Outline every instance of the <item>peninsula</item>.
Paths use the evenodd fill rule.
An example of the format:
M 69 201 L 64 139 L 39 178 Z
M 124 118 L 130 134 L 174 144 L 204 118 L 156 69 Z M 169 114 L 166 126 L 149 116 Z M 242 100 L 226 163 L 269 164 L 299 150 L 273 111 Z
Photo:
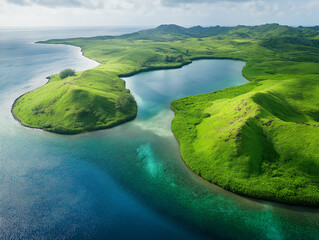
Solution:
M 179 142 L 183 159 L 191 169 L 205 179 L 230 191 L 247 196 L 297 205 L 319 206 L 319 27 L 292 27 L 275 24 L 267 24 L 262 26 L 212 27 L 203 28 L 199 26 L 186 28 L 175 25 L 162 25 L 156 28 L 119 36 L 107 36 L 43 41 L 38 43 L 65 44 L 81 47 L 84 55 L 101 63 L 98 67 L 63 77 L 58 74 L 51 76 L 47 84 L 20 97 L 14 104 L 12 111 L 16 118 L 24 125 L 58 133 L 69 134 L 107 128 L 132 119 L 137 115 L 137 105 L 121 77 L 149 70 L 180 67 L 196 59 L 211 58 L 236 59 L 247 62 L 242 74 L 251 82 L 238 87 L 233 87 L 210 93 L 182 98 L 173 101 L 170 106 L 176 115 L 172 123 L 172 129 Z

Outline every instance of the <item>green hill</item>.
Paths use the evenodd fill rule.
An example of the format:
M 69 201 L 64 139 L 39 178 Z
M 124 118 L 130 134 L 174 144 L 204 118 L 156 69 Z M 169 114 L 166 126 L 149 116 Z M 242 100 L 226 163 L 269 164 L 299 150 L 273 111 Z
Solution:
M 132 119 L 136 117 L 137 107 L 135 102 L 131 103 L 128 111 L 124 111 L 116 107 L 116 100 L 123 95 L 129 93 L 129 90 L 125 89 L 125 85 L 124 81 L 115 76 L 99 70 L 92 69 L 84 72 L 79 72 L 74 76 L 70 76 L 62 79 L 58 74 L 50 77 L 49 83 L 42 87 L 28 93 L 19 98 L 14 105 L 13 112 L 18 119 L 26 126 L 41 128 L 48 131 L 65 134 L 79 133 L 80 132 L 107 128 Z
M 21 97 L 14 106 L 13 113 L 24 125 L 62 133 L 72 133 L 109 127 L 135 117 L 137 109 L 135 103 L 131 102 L 127 111 L 122 111 L 116 104 L 121 95 L 128 93 L 121 78 L 144 70 L 179 67 L 195 59 L 206 58 L 216 58 L 237 59 L 247 62 L 242 72 L 251 83 L 206 94 L 187 97 L 173 101 L 171 105 L 176 115 L 172 123 L 172 129 L 180 143 L 182 157 L 189 167 L 205 179 L 233 192 L 253 197 L 300 205 L 319 206 L 319 37 L 318 27 L 292 27 L 275 24 L 266 24 L 261 26 L 211 27 L 199 27 L 185 28 L 174 25 L 162 25 L 156 28 L 115 37 L 107 36 L 88 38 L 50 40 L 42 43 L 68 44 L 81 47 L 84 55 L 101 63 L 99 67 L 62 79 L 57 75 L 51 77 L 48 84 Z

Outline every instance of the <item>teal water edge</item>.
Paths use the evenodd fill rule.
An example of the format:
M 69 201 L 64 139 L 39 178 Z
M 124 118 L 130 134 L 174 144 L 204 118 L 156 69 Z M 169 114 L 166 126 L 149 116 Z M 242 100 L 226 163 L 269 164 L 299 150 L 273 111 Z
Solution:
M 0 140 L 0 239 L 7 239 L 264 239 L 319 239 L 319 211 L 315 209 L 289 206 L 245 198 L 223 190 L 205 181 L 196 175 L 185 165 L 180 156 L 179 146 L 171 131 L 170 124 L 174 115 L 170 108 L 170 101 L 184 96 L 209 92 L 231 86 L 242 85 L 248 81 L 240 74 L 245 63 L 239 61 L 223 60 L 199 60 L 179 69 L 153 71 L 141 73 L 125 79 L 128 87 L 133 93 L 138 102 L 139 110 L 137 118 L 133 121 L 111 129 L 70 136 L 63 136 L 24 127 L 14 120 L 10 112 L 13 101 L 20 95 L 46 83 L 46 77 L 67 67 L 82 70 L 94 67 L 97 63 L 81 56 L 80 49 L 68 46 L 33 44 L 34 41 L 55 38 L 118 34 L 137 30 L 128 28 L 116 29 L 97 28 L 91 29 L 40 29 L 0 30 Z

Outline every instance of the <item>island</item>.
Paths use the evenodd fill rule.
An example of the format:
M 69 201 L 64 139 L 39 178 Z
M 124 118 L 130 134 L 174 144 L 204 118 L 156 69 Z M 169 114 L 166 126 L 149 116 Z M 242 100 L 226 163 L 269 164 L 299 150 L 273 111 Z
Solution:
M 70 74 L 58 74 L 50 76 L 47 84 L 18 98 L 13 105 L 12 113 L 23 125 L 57 133 L 71 134 L 107 128 L 134 119 L 137 113 L 137 104 L 121 78 L 145 71 L 181 67 L 197 59 L 232 59 L 245 61 L 246 65 L 243 70 L 243 74 L 250 82 L 246 84 L 209 93 L 175 100 L 170 104 L 175 116 L 171 127 L 180 145 L 181 155 L 186 164 L 196 173 L 210 182 L 235 193 L 255 198 L 275 201 L 283 203 L 308 206 L 319 206 L 319 27 L 292 27 L 275 24 L 266 24 L 261 26 L 205 27 L 198 26 L 186 28 L 175 25 L 162 25 L 156 28 L 118 36 L 101 36 L 89 38 L 62 39 L 43 41 L 38 43 L 63 44 L 77 46 L 81 48 L 85 56 L 101 63 L 97 68 Z

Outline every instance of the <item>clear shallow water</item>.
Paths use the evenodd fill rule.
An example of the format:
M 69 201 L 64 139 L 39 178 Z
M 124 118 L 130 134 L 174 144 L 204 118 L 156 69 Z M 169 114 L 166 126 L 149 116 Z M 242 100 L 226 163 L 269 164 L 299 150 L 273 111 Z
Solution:
M 17 31 L 0 30 L 0 123 L 0 214 L 0 238 L 55 239 L 134 239 L 202 239 L 206 237 L 220 239 L 319 239 L 319 210 L 291 207 L 267 202 L 251 200 L 232 194 L 204 181 L 189 170 L 180 157 L 178 144 L 170 130 L 170 122 L 174 115 L 169 109 L 169 104 L 172 99 L 194 94 L 202 93 L 245 83 L 245 79 L 241 76 L 242 62 L 221 60 L 201 60 L 179 69 L 142 73 L 126 79 L 128 85 L 138 100 L 139 112 L 136 120 L 112 129 L 71 136 L 61 136 L 23 127 L 13 120 L 10 111 L 11 103 L 21 94 L 45 83 L 45 77 L 67 67 L 79 70 L 94 67 L 96 63 L 80 56 L 79 49 L 70 46 L 34 45 L 32 41 L 54 38 L 112 34 L 134 31 L 134 29 L 117 29 L 117 33 L 111 29 L 96 28 L 89 31 L 82 29 L 62 29 Z

